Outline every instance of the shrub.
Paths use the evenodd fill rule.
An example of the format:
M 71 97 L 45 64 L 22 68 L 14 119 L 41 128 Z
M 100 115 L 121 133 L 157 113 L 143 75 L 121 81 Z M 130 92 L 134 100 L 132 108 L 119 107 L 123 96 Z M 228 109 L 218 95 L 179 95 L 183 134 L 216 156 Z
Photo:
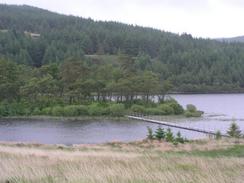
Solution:
M 158 108 L 146 108 L 146 114 L 149 115 L 163 115 L 162 111 Z
M 187 117 L 192 117 L 192 113 L 188 111 L 185 111 L 184 115 Z
M 135 99 L 132 101 L 134 105 L 138 105 L 145 106 L 146 104 L 146 102 L 144 100 L 140 99 Z
M 88 111 L 89 115 L 93 116 L 97 116 L 101 115 L 100 112 L 101 114 L 100 108 L 97 106 L 98 105 L 94 103 L 88 106 Z
M 76 110 L 77 110 L 79 115 L 88 115 L 89 114 L 88 109 L 88 107 L 83 105 L 78 105 L 77 107 L 76 105 Z
M 33 115 L 41 115 L 41 110 L 37 107 L 36 106 L 32 112 Z
M 24 108 L 22 109 L 16 113 L 18 114 L 16 115 L 23 115 L 28 116 L 32 114 L 31 110 L 28 108 Z
M 60 106 L 56 106 L 52 108 L 52 112 L 51 112 L 53 116 L 63 116 L 64 114 L 64 108 Z
M 53 97 L 51 98 L 47 96 L 38 96 L 38 97 L 32 105 L 34 105 L 34 107 L 45 108 L 47 107 L 62 106 L 64 105 L 64 101 L 62 99 Z
M 28 105 L 27 105 L 23 103 L 16 103 L 18 102 L 8 103 L 4 102 L 0 104 L 0 116 L 16 116 L 29 115 L 31 114 L 31 110 L 29 109 Z
M 198 111 L 196 107 L 194 105 L 190 104 L 188 104 L 186 108 L 187 108 L 187 109 L 184 114 L 186 117 L 201 117 L 204 112 L 200 111 Z
M 184 115 L 187 117 L 201 117 L 203 113 L 202 111 L 194 111 L 196 112 L 185 111 Z
M 1 104 L 0 105 L 0 116 L 8 116 L 9 114 L 8 108 L 7 104 L 3 103 Z
M 133 104 L 142 106 L 147 107 L 152 107 L 152 108 L 157 106 L 158 105 L 154 102 L 150 100 L 148 101 L 147 101 L 140 99 L 136 99 L 132 101 L 133 103 Z
M 188 110 L 186 111 L 192 112 L 192 113 L 197 111 L 196 107 L 192 104 L 187 104 L 186 109 Z
M 119 117 L 124 116 L 125 112 L 125 106 L 122 104 L 112 104 L 109 108 L 110 115 L 113 116 Z
M 71 105 L 69 106 L 65 106 L 64 109 L 63 115 L 66 116 L 77 116 L 84 115 L 88 114 L 88 110 L 87 107 L 80 105 Z
M 145 107 L 135 104 L 133 106 L 132 104 L 131 111 L 136 113 L 140 113 L 144 114 L 146 111 Z
M 52 107 L 52 116 L 63 116 L 64 114 L 64 107 L 58 106 L 54 106 L 56 107 Z
M 8 112 L 9 115 L 14 116 L 19 115 L 17 114 L 22 115 L 20 114 L 21 112 L 23 116 L 24 114 L 24 110 L 23 112 L 24 108 L 24 107 L 19 109 L 19 105 L 16 103 L 10 103 L 12 104 L 8 104 L 6 105 Z
M 63 109 L 63 116 L 78 116 L 79 114 L 75 106 L 71 105 L 69 106 L 65 106 Z
M 52 113 L 52 108 L 50 107 L 45 107 L 47 108 L 43 108 L 41 111 L 41 114 L 44 115 L 51 115 Z
M 169 103 L 169 105 L 172 109 L 173 107 L 174 113 L 174 114 L 179 115 L 179 114 L 183 114 L 184 112 L 184 110 L 182 106 L 176 102 L 173 102 Z
M 105 115 L 110 113 L 109 108 L 104 106 L 100 106 L 98 103 L 94 103 L 88 106 L 88 114 L 92 116 L 98 116 Z
M 174 114 L 174 109 L 168 104 L 160 104 L 158 108 L 160 109 L 163 115 L 167 115 Z

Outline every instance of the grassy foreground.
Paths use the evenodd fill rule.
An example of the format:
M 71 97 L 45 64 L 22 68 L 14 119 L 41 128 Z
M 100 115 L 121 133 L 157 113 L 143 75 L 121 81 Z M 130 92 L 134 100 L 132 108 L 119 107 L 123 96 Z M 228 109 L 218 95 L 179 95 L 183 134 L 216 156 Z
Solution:
M 156 141 L 150 142 L 145 141 L 141 142 L 126 143 L 112 143 L 100 145 L 79 145 L 71 147 L 52 145 L 25 144 L 7 143 L 0 143 L 0 182 L 72 182 L 76 183 L 101 182 L 121 182 L 140 183 L 142 182 L 179 183 L 241 183 L 244 179 L 244 142 L 240 140 L 237 144 L 234 140 L 225 140 L 219 141 L 212 140 L 204 141 L 198 141 L 186 144 L 176 146 L 166 143 L 160 143 Z

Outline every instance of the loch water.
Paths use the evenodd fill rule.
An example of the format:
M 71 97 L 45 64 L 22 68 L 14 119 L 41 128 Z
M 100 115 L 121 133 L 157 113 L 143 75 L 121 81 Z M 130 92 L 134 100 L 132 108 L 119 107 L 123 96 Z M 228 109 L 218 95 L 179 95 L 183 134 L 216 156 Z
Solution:
M 64 144 L 69 145 L 73 144 L 102 143 L 117 141 L 129 142 L 130 141 L 141 140 L 147 137 L 147 125 L 155 129 L 159 126 L 157 125 L 139 121 L 119 120 L 121 121 L 105 120 L 70 121 L 64 120 L 34 120 L 12 119 L 0 119 L 0 141 L 28 142 L 31 143 L 60 144 Z M 215 131 L 219 130 L 223 133 L 227 133 L 226 132 L 232 122 L 235 121 L 244 133 L 244 94 L 183 94 L 181 95 L 170 95 L 174 98 L 184 107 L 188 104 L 194 104 L 200 110 L 204 111 L 206 113 L 200 118 L 165 117 L 158 117 L 158 119 L 191 127 L 207 130 Z M 190 139 L 204 138 L 207 136 L 200 133 L 183 130 L 180 130 L 183 136 Z M 172 129 L 175 134 L 179 129 Z

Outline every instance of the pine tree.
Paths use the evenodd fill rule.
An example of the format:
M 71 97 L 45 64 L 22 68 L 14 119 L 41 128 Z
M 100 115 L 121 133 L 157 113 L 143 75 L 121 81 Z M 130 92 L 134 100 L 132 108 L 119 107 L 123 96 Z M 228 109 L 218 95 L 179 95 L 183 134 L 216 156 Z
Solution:
M 234 122 L 230 125 L 229 131 L 228 129 L 227 133 L 230 137 L 239 138 L 241 137 L 241 131 L 238 125 Z
M 168 128 L 166 132 L 166 133 L 165 137 L 167 142 L 173 142 L 174 140 L 174 136 L 170 128 Z
M 215 138 L 216 140 L 220 140 L 222 137 L 222 135 L 220 131 L 218 130 L 216 133 Z
M 147 128 L 148 132 L 147 139 L 151 140 L 155 137 L 153 137 L 153 132 L 152 128 L 148 127 Z
M 165 138 L 165 133 L 164 129 L 163 129 L 160 127 L 158 127 L 155 133 L 155 138 L 159 140 L 160 140 Z
M 184 140 L 179 130 L 177 134 L 176 133 L 176 137 L 175 141 L 180 143 L 184 143 Z

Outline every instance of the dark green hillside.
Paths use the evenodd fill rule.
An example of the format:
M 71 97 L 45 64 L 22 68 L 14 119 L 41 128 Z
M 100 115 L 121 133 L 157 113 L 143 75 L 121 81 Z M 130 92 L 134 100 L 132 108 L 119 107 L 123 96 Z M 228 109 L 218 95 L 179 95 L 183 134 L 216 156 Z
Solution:
M 68 82 L 74 82 L 80 80 L 103 80 L 102 89 L 111 87 L 112 84 L 117 84 L 116 88 L 112 88 L 117 91 L 122 89 L 119 81 L 131 87 L 129 91 L 123 92 L 142 92 L 141 88 L 136 90 L 130 84 L 124 82 L 135 81 L 143 75 L 147 77 L 148 74 L 155 79 L 159 86 L 153 91 L 146 91 L 146 93 L 160 93 L 158 87 L 165 83 L 170 83 L 171 87 L 171 91 L 188 92 L 226 92 L 243 91 L 244 87 L 244 44 L 240 43 L 224 43 L 207 39 L 197 39 L 187 34 L 179 35 L 161 31 L 150 28 L 146 28 L 114 22 L 109 22 L 95 21 L 78 17 L 61 15 L 37 8 L 28 6 L 0 5 L 0 57 L 4 60 L 12 61 L 16 63 L 31 67 L 27 69 L 30 77 L 37 77 L 38 81 L 42 75 L 31 74 L 39 71 L 43 68 L 53 67 L 53 64 L 57 64 L 57 72 L 55 76 L 51 75 L 54 79 L 63 81 L 60 73 L 63 63 L 67 63 L 71 64 L 70 60 L 79 62 L 87 70 L 87 74 L 81 77 L 78 74 L 76 79 Z M 100 78 L 96 72 L 101 72 L 108 69 L 109 77 Z M 69 90 L 73 91 L 74 86 Z M 22 82 L 31 82 L 26 80 Z M 91 92 L 97 92 L 91 89 Z

